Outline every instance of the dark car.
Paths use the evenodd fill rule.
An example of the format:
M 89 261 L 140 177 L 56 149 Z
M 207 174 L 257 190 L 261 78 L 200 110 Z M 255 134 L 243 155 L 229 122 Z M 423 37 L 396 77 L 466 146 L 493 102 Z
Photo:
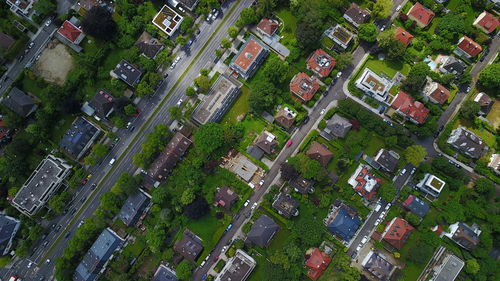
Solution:
M 309 122 L 310 118 L 311 117 L 307 116 L 303 119 L 302 124 L 307 124 Z
M 133 132 L 135 128 L 135 126 L 131 126 L 129 129 L 130 132 Z
M 91 185 L 91 190 L 94 190 L 95 189 L 97 185 L 95 183 Z
M 57 232 L 61 229 L 62 225 L 58 225 L 55 229 L 56 233 Z
M 74 209 L 72 209 L 70 213 L 71 215 L 75 214 L 77 210 L 76 209 L 75 207 Z
M 67 232 L 64 236 L 65 239 L 69 237 L 71 234 L 71 232 Z
M 329 91 L 327 90 L 323 92 L 323 96 L 327 96 L 329 93 Z

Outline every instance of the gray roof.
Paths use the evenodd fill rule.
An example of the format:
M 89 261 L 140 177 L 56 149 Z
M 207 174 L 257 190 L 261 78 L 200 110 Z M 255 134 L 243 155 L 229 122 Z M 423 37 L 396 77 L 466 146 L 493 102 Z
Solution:
M 227 167 L 229 170 L 236 174 L 244 180 L 244 181 L 249 182 L 258 169 L 258 166 L 257 166 L 253 163 L 245 156 L 241 154 L 238 154 L 237 156 L 232 159 L 233 163 L 234 164 L 229 167 Z
M 386 257 L 379 253 L 371 251 L 365 258 L 362 263 L 364 268 L 379 279 L 382 280 L 389 280 L 389 279 L 394 268 L 394 265 L 389 262 Z
M 485 142 L 475 134 L 461 126 L 453 130 L 450 136 L 446 142 L 450 144 L 462 153 L 463 153 L 472 158 L 479 158 L 486 154 L 488 148 Z
M 465 265 L 464 261 L 463 261 L 454 255 L 452 254 L 448 254 L 445 258 L 442 264 L 439 266 L 438 273 L 434 281 L 454 281 L 464 266 Z
M 37 106 L 35 102 L 32 98 L 16 87 L 14 87 L 8 95 L 2 100 L 2 104 L 17 114 L 22 117 L 27 117 L 36 110 Z
M 125 60 L 122 59 L 116 66 L 114 70 L 113 71 L 116 76 L 127 84 L 131 86 L 139 82 L 140 76 L 141 78 L 142 73 L 139 69 L 129 63 Z
M 229 260 L 221 271 L 216 277 L 215 281 L 245 281 L 249 276 L 252 271 L 255 267 L 256 263 L 254 259 L 242 250 L 238 249 L 234 257 Z
M 444 65 L 441 66 L 441 68 L 445 70 L 448 73 L 452 73 L 460 75 L 462 74 L 467 66 L 462 60 L 458 59 L 453 56 L 450 56 L 446 61 Z
M 453 233 L 452 239 L 458 244 L 464 248 L 468 250 L 471 250 L 477 247 L 480 241 L 479 236 L 480 232 L 474 224 L 473 227 L 461 222 L 458 222 L 458 226 L 457 230 Z
M 152 280 L 150 281 L 178 281 L 175 271 L 162 264 L 158 267 L 158 268 Z
M 184 235 L 182 240 L 177 241 L 174 245 L 174 251 L 182 255 L 185 259 L 190 261 L 194 263 L 203 250 L 202 241 L 197 237 L 189 231 L 185 231 Z
M 103 119 L 108 117 L 112 112 L 114 108 L 114 99 L 112 95 L 103 90 L 99 90 L 90 102 L 89 101 L 89 106 L 95 110 L 95 112 L 94 112 L 98 117 Z
M 275 196 L 275 199 L 272 205 L 280 214 L 286 218 L 289 218 L 298 214 L 297 212 L 298 204 L 289 194 L 281 193 L 280 193 Z
M 349 120 L 343 117 L 338 114 L 334 114 L 331 119 L 328 120 L 326 128 L 323 131 L 327 134 L 331 136 L 331 138 L 337 137 L 340 138 L 344 138 L 352 127 L 352 125 L 349 121 Z
M 20 221 L 13 218 L 9 216 L 4 215 L 0 215 L 0 255 L 4 255 L 8 254 L 9 251 L 13 240 L 20 226 Z
M 248 147 L 246 151 L 247 154 L 256 159 L 259 160 L 263 157 L 264 153 L 264 152 L 262 149 L 255 145 L 252 145 Z
M 313 191 L 313 186 L 314 182 L 312 180 L 304 178 L 301 176 L 300 175 L 297 179 L 289 182 L 290 186 L 296 190 L 298 192 L 302 194 L 312 193 Z
M 135 45 L 139 50 L 139 51 L 147 57 L 152 59 L 164 48 L 164 44 L 157 39 L 150 35 L 148 32 L 144 31 L 138 39 L 135 44 Z
M 176 0 L 180 3 L 187 9 L 191 11 L 193 11 L 193 10 L 196 6 L 199 1 L 200 0 Z
M 14 39 L 9 35 L 5 33 L 1 32 L 0 33 L 0 48 L 2 48 L 6 50 L 9 50 L 16 41 L 15 39 Z
M 84 118 L 78 117 L 73 123 L 70 128 L 66 131 L 59 144 L 62 150 L 63 150 L 71 156 L 76 159 L 80 159 L 83 155 L 93 143 L 93 142 L 97 137 L 100 133 L 100 129 L 95 125 L 91 122 Z
M 257 245 L 263 248 L 267 246 L 274 235 L 280 228 L 271 218 L 266 215 L 262 215 L 260 218 L 255 221 L 247 235 L 247 239 Z
M 378 153 L 375 158 L 375 161 L 384 169 L 389 172 L 393 172 L 396 168 L 399 161 L 400 156 L 394 151 L 386 150 L 385 149 L 381 149 Z
M 73 279 L 75 281 L 89 281 L 96 280 L 99 272 L 108 259 L 112 256 L 113 252 L 119 248 L 123 243 L 125 241 L 109 228 L 106 228 L 99 236 L 78 266 L 77 267 Z
M 364 23 L 368 21 L 370 17 L 370 12 L 367 10 L 363 9 L 355 3 L 352 3 L 349 8 L 348 8 L 344 14 L 344 18 L 352 20 L 354 25 L 357 26 Z
M 407 199 L 405 200 L 403 204 L 406 208 L 419 217 L 422 218 L 429 212 L 430 206 L 425 202 L 421 199 L 413 195 L 409 195 Z
M 133 226 L 138 220 L 143 213 L 144 210 L 147 206 L 149 202 L 149 198 L 140 189 L 138 192 L 128 197 L 121 209 L 119 214 L 119 218 L 123 221 L 125 225 L 129 226 Z

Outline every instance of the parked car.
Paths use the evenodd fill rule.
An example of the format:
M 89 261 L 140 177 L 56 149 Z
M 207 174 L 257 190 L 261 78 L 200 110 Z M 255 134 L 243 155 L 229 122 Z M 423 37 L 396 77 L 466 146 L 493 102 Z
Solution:
M 380 210 L 381 206 L 380 204 L 377 204 L 374 210 L 376 212 L 378 212 Z
M 95 189 L 97 185 L 95 183 L 91 185 L 91 190 L 94 190 Z
M 41 245 L 44 247 L 46 247 L 48 245 L 49 241 L 43 241 L 45 242 Z
M 362 247 L 362 245 L 358 245 L 357 249 L 356 247 L 356 252 L 359 252 Z
M 342 72 L 338 72 L 336 76 L 336 78 L 340 78 L 342 76 Z
M 388 203 L 385 208 L 385 210 L 388 210 L 390 208 L 391 204 L 392 203 Z
M 34 46 L 34 42 L 32 41 L 31 41 L 28 46 L 29 50 L 30 49 Z
M 183 100 L 184 99 L 179 99 L 177 103 L 177 106 L 180 106 L 182 104 Z
M 400 173 L 400 175 L 402 175 L 406 173 L 406 169 L 402 169 Z
M 304 118 L 302 122 L 302 124 L 307 124 L 309 122 L 310 118 L 311 117 L 308 116 L 304 117 Z
M 361 244 L 365 244 L 368 240 L 368 237 L 366 236 L 364 236 L 361 241 Z
M 33 264 L 33 262 L 29 262 L 27 266 L 27 268 L 31 268 L 31 267 Z
M 250 202 L 250 200 L 246 200 L 244 204 L 244 207 L 248 206 L 248 205 Z
M 254 210 L 258 205 L 256 201 L 252 206 L 251 209 L 252 210 Z
M 52 21 L 50 18 L 45 24 L 46 27 L 49 27 L 52 22 Z
M 320 115 L 322 115 L 326 112 L 326 108 L 324 109 L 322 109 L 320 113 Z

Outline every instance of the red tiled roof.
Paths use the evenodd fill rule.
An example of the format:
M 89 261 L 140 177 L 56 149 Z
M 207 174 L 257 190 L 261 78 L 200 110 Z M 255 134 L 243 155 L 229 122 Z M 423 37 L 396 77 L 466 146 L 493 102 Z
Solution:
M 77 27 L 71 23 L 72 22 L 65 20 L 62 25 L 58 30 L 58 33 L 62 36 L 69 40 L 69 41 L 73 42 L 79 37 L 82 32 L 82 30 Z
M 300 72 L 293 77 L 290 83 L 290 91 L 292 92 L 304 101 L 309 101 L 319 89 L 320 86 L 317 80 L 312 78 L 308 75 L 306 73 Z
M 315 248 L 306 262 L 306 266 L 310 269 L 309 270 L 307 274 L 312 280 L 317 280 L 323 273 L 326 270 L 332 259 L 331 257 L 321 251 L 317 248 Z
M 477 18 L 480 20 L 474 23 L 485 29 L 489 33 L 493 32 L 500 24 L 500 22 L 498 18 L 491 14 L 485 11 Z
M 329 162 L 333 156 L 333 153 L 330 151 L 328 149 L 325 145 L 318 142 L 314 141 L 307 152 L 306 151 L 306 155 L 315 160 L 319 162 L 322 166 L 326 166 Z
M 381 179 L 376 177 L 375 176 L 372 172 L 370 172 L 368 168 L 364 167 L 356 177 L 356 179 L 355 179 L 357 183 L 355 187 L 354 187 L 356 191 L 360 193 L 363 196 L 370 200 L 373 200 L 376 193 L 376 187 L 374 187 L 370 190 L 365 189 L 366 184 L 367 184 L 369 179 L 374 180 L 375 180 L 377 185 L 381 184 Z
M 425 7 L 417 1 L 408 12 L 408 16 L 410 16 L 415 20 L 426 26 L 430 23 L 435 15 L 431 10 Z
M 477 43 L 470 38 L 466 36 L 465 36 L 461 38 L 457 47 L 462 50 L 468 54 L 473 57 L 477 56 L 482 50 L 482 47 Z
M 450 95 L 450 91 L 446 88 L 440 84 L 438 82 L 437 87 L 430 95 L 434 100 L 441 104 L 445 103 L 448 99 Z
M 395 39 L 401 42 L 406 46 L 408 46 L 411 42 L 414 37 L 414 36 L 404 29 L 400 27 L 398 27 L 395 32 Z
M 408 222 L 396 216 L 386 228 L 383 238 L 384 240 L 396 248 L 400 250 L 409 236 L 414 229 Z
M 259 54 L 259 53 L 263 51 L 263 47 L 259 43 L 252 39 L 250 39 L 243 50 L 241 50 L 240 54 L 236 59 L 234 63 L 243 70 L 246 71 L 252 64 Z
M 274 34 L 278 28 L 279 27 L 279 23 L 277 21 L 268 19 L 269 18 L 263 18 L 259 23 L 257 26 L 257 30 L 258 29 L 262 32 L 270 36 Z
M 399 91 L 391 106 L 415 121 L 420 124 L 424 122 L 429 114 L 429 110 L 420 102 L 415 100 L 408 94 L 402 91 Z
M 328 76 L 333 69 L 336 63 L 336 60 L 322 49 L 319 49 L 312 53 L 308 59 L 307 63 L 308 69 L 310 69 L 314 72 L 322 77 L 324 77 Z

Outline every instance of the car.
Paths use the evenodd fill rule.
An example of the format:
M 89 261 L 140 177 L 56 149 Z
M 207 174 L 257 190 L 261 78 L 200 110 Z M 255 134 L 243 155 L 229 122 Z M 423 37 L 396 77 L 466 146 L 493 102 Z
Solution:
M 31 268 L 31 267 L 33 264 L 33 262 L 29 262 L 27 266 L 27 268 Z
M 179 56 L 177 56 L 174 61 L 176 63 L 178 63 L 181 59 L 181 57 Z
M 245 215 L 246 218 L 250 218 L 251 216 L 251 212 L 247 212 Z
M 82 224 L 83 226 L 84 221 L 82 220 L 81 219 L 78 225 L 77 226 L 78 229 Z
M 380 29 L 380 31 L 384 31 L 386 26 L 384 24 Z
M 71 215 L 75 214 L 77 210 L 75 209 L 77 208 L 73 208 L 70 213 Z
M 130 127 L 132 123 L 130 122 L 128 122 L 126 126 L 127 129 L 129 129 L 129 127 Z
M 21 55 L 18 59 L 20 62 L 23 61 L 24 57 L 24 55 Z
M 323 115 L 326 111 L 326 109 L 322 109 L 320 113 L 320 115 Z
M 397 13 L 398 12 L 401 10 L 402 6 L 403 5 L 398 5 L 396 9 Z
M 94 190 L 96 188 L 97 184 L 95 184 L 95 183 L 91 185 L 91 190 Z
M 219 256 L 215 256 L 213 260 L 215 262 L 219 260 L 217 259 L 221 258 Z
M 50 264 L 51 262 L 50 258 L 49 260 L 48 258 L 46 261 L 47 264 Z
M 308 116 L 304 117 L 304 118 L 302 122 L 302 124 L 307 124 L 309 122 L 310 118 L 311 117 Z
M 328 96 L 329 92 L 328 90 L 327 90 L 323 92 L 323 96 L 326 96 L 324 97 Z
M 180 6 L 176 7 L 182 12 L 185 13 L 186 12 L 185 9 Z
M 374 210 L 376 212 L 378 212 L 380 210 L 381 206 L 380 204 L 377 204 Z
M 293 143 L 293 141 L 292 140 L 288 140 L 288 142 L 286 144 L 287 147 L 290 147 Z
M 14 281 L 18 280 L 18 276 L 14 275 L 12 275 L 9 279 L 8 281 Z
M 135 130 L 135 126 L 131 126 L 129 129 L 130 132 L 133 132 Z
M 82 185 L 85 185 L 88 181 L 88 179 L 83 179 L 81 182 Z
M 45 276 L 41 275 L 38 280 L 38 281 L 42 281 L 45 280 Z
M 232 228 L 232 224 L 229 224 L 225 230 L 227 232 L 228 231 Z
M 377 225 L 381 223 L 381 219 L 377 219 L 375 223 Z
M 177 63 L 173 62 L 170 67 L 170 69 L 174 69 L 176 65 L 176 64 Z
M 43 234 L 41 238 L 39 239 L 44 240 L 47 236 L 47 234 Z
M 357 249 L 356 247 L 356 252 L 359 252 L 361 250 L 362 246 L 363 245 L 358 245 Z
M 209 22 L 210 22 L 210 21 L 212 17 L 212 13 L 209 13 L 206 18 L 206 21 Z
M 41 245 L 44 247 L 46 247 L 48 245 L 49 241 L 43 241 L 45 242 Z
M 217 17 L 219 13 L 219 11 L 214 11 L 216 12 L 212 14 L 212 18 L 211 16 L 212 21 L 217 19 Z
M 410 173 L 412 176 L 415 172 L 416 170 L 415 166 L 414 169 L 413 167 Z
M 193 44 L 194 40 L 192 39 L 190 40 L 186 43 L 186 46 L 189 47 Z
M 183 101 L 183 99 L 179 99 L 177 103 L 177 106 L 181 106 L 181 105 Z
M 109 163 L 109 166 L 111 166 L 115 163 L 116 159 L 117 158 L 112 158 Z
M 385 208 L 385 210 L 388 210 L 390 208 L 391 204 L 392 203 L 388 203 Z
M 256 201 L 252 206 L 251 209 L 252 210 L 254 210 L 258 205 Z
M 202 268 L 206 263 L 206 261 L 202 261 L 202 262 L 199 267 Z
M 368 237 L 366 236 L 364 236 L 361 241 L 361 244 L 365 244 L 368 240 Z
M 400 173 L 400 175 L 404 175 L 406 173 L 406 169 L 402 169 Z
M 142 110 L 138 109 L 137 109 L 135 113 L 133 115 L 134 117 L 138 117 L 142 112 Z
M 49 27 L 52 22 L 52 21 L 50 18 L 45 24 L 46 27 Z
M 82 197 L 83 198 L 79 201 L 82 203 L 84 203 L 87 198 L 87 196 L 86 196 Z
M 250 202 L 250 200 L 246 200 L 244 204 L 244 207 L 248 206 L 248 205 Z
M 65 240 L 66 239 L 71 235 L 71 232 L 67 232 L 64 236 Z
M 201 32 L 198 28 L 195 32 L 195 35 L 199 35 Z
M 28 48 L 30 49 L 34 46 L 34 42 L 32 41 L 28 44 Z
M 384 210 L 383 213 L 382 211 L 379 217 L 379 218 L 383 218 L 385 215 L 386 214 Z
M 57 225 L 56 229 L 55 227 L 55 232 L 58 232 L 62 226 L 63 225 Z
M 164 78 L 166 78 L 170 75 L 167 73 L 166 73 L 164 74 Z
M 342 74 L 342 72 L 338 72 L 336 76 L 336 78 L 340 78 Z
M 201 278 L 202 281 L 207 279 L 208 275 L 206 272 Z
M 263 178 L 259 183 L 259 186 L 263 186 L 264 182 Z
M 221 253 L 223 253 L 227 250 L 228 246 L 224 246 L 221 251 Z
M 440 133 L 444 128 L 444 125 L 441 125 L 439 129 Z

